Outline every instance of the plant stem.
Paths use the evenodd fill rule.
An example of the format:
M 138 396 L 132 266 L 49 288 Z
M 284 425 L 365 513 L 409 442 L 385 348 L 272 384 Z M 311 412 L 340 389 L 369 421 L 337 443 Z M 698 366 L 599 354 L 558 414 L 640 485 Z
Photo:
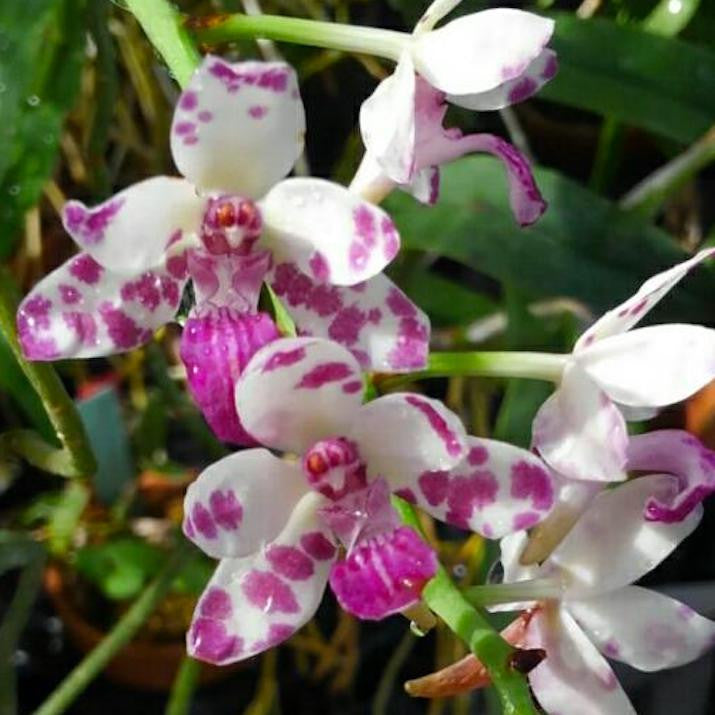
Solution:
M 167 0 L 125 0 L 127 8 L 133 13 L 156 50 L 161 54 L 174 77 L 182 88 L 186 85 L 201 59 L 200 55 L 190 35 L 184 26 L 182 18 L 174 6 Z
M 16 449 L 18 453 L 32 463 L 52 471 L 55 465 L 62 476 L 85 477 L 91 475 L 96 469 L 96 462 L 84 427 L 73 401 L 67 392 L 55 369 L 51 364 L 42 362 L 28 362 L 24 357 L 16 335 L 15 320 L 18 302 L 14 281 L 7 270 L 3 267 L 0 271 L 0 329 L 20 366 L 40 398 L 63 449 L 57 449 L 44 443 L 38 436 L 30 437 L 27 431 L 15 432 L 5 440 Z M 38 453 L 32 452 L 37 447 Z
M 217 16 L 197 20 L 193 24 L 198 42 L 212 45 L 243 39 L 251 39 L 260 38 L 306 45 L 348 52 L 353 52 L 380 56 L 397 61 L 410 38 L 409 34 L 389 30 L 296 18 L 267 15 L 253 16 L 238 13 L 229 15 Z
M 187 655 L 186 655 L 182 661 L 175 678 L 165 712 L 165 715 L 186 715 L 190 712 L 192 698 L 198 684 L 201 667 L 201 663 Z
M 34 715 L 58 715 L 68 709 L 75 700 L 88 685 L 104 668 L 124 645 L 128 643 L 151 614 L 157 604 L 169 589 L 174 577 L 184 562 L 189 547 L 188 542 L 183 542 L 166 563 L 157 577 L 145 590 L 99 645 L 84 658 L 69 674 L 42 705 L 35 711 Z
M 563 591 L 561 584 L 555 579 L 543 578 L 513 583 L 473 586 L 462 591 L 465 598 L 473 605 L 483 607 L 500 604 L 557 599 L 561 598 Z
M 443 567 L 439 566 L 436 574 L 423 590 L 422 597 L 427 604 L 447 625 L 457 635 L 466 643 L 474 654 L 485 666 L 499 695 L 504 715 L 537 715 L 525 676 L 510 666 L 510 658 L 515 651 L 491 626 L 483 615 L 469 602 L 452 581 Z M 422 533 L 415 509 L 402 499 L 394 497 L 393 503 L 404 523 Z
M 427 378 L 459 376 L 472 376 L 500 378 L 528 378 L 556 382 L 560 380 L 568 355 L 560 354 L 529 352 L 435 352 L 430 354 L 427 369 L 418 372 L 400 375 L 382 377 L 376 380 L 381 390 L 392 388 L 417 380 Z

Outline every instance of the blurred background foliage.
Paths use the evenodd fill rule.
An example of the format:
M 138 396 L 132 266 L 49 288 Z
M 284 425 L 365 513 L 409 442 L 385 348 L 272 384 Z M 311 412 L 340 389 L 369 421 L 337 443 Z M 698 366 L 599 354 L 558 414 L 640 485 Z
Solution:
M 402 233 L 404 250 L 390 273 L 433 318 L 435 349 L 508 349 L 569 350 L 577 333 L 593 317 L 631 293 L 641 281 L 715 238 L 715 4 L 709 0 L 539 0 L 512 5 L 554 16 L 560 73 L 535 99 L 504 111 L 479 114 L 451 108 L 447 120 L 467 131 L 490 131 L 507 137 L 533 160 L 538 183 L 551 206 L 538 224 L 522 231 L 512 220 L 502 168 L 490 158 L 468 157 L 444 169 L 441 202 L 424 209 L 406 195 L 394 195 L 386 202 Z M 167 561 L 180 522 L 182 490 L 202 467 L 225 454 L 186 395 L 177 356 L 178 327 L 168 327 L 147 348 L 107 359 L 60 364 L 63 382 L 77 401 L 99 464 L 91 480 L 64 480 L 41 472 L 0 451 L 0 602 L 0 712 L 30 712 L 128 608 Z M 23 293 L 74 251 L 58 215 L 67 197 L 96 203 L 131 183 L 157 173 L 174 173 L 168 149 L 168 129 L 178 88 L 120 0 L 15 0 L 0 2 L 0 258 L 6 269 L 0 278 Z M 445 630 L 418 639 L 398 617 L 380 625 L 361 625 L 326 602 L 317 618 L 282 648 L 242 667 L 222 672 L 223 683 L 207 686 L 218 674 L 204 670 L 197 697 L 198 667 L 184 659 L 166 712 L 226 713 L 439 713 L 498 712 L 484 695 L 428 703 L 409 701 L 399 683 L 457 659 L 464 651 Z M 279 51 L 298 69 L 309 122 L 304 171 L 348 183 L 363 151 L 356 126 L 360 104 L 392 69 L 380 59 L 282 44 Z M 531 419 L 550 389 L 540 382 L 457 379 L 413 386 L 445 399 L 475 433 L 529 445 Z M 191 551 L 139 633 L 138 642 L 170 646 L 156 662 L 129 655 L 144 668 L 166 667 L 153 680 L 169 689 L 181 662 L 181 636 L 212 565 Z M 427 5 L 427 0 L 262 0 L 264 12 L 409 30 Z M 4 428 L 30 427 L 46 441 L 55 440 L 46 412 L 5 339 L 0 338 L 0 415 Z M 167 693 L 147 693 L 117 667 L 91 685 L 69 712 L 157 712 L 167 705 Z M 461 584 L 479 583 L 494 558 L 494 546 L 424 521 L 426 530 Z M 650 319 L 713 324 L 714 272 L 706 267 L 687 279 Z M 670 581 L 714 578 L 713 524 L 707 518 L 702 530 L 653 578 Z M 684 425 L 712 435 L 713 397 L 700 397 L 696 419 L 680 407 L 661 415 L 659 424 Z M 176 4 L 188 17 L 241 10 L 241 0 L 184 0 Z M 254 42 L 207 49 L 237 58 L 258 56 Z M 637 711 L 656 713 L 653 691 L 634 688 Z M 505 3 L 465 0 L 457 10 L 461 14 Z

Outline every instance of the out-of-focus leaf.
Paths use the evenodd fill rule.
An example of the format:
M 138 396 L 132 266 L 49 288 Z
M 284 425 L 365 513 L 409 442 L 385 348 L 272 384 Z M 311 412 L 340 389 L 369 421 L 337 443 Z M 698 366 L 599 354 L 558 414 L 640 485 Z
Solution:
M 60 555 L 66 554 L 72 542 L 72 538 L 79 523 L 82 514 L 89 500 L 89 491 L 86 485 L 78 481 L 70 481 L 66 486 L 59 500 L 53 509 L 47 526 L 48 534 L 48 547 L 53 554 Z
M 197 550 L 187 558 L 181 570 L 172 584 L 172 588 L 175 592 L 198 596 L 204 589 L 215 569 L 215 563 L 209 559 L 201 552 Z
M 94 453 L 97 459 L 97 468 L 93 476 L 95 490 L 100 500 L 106 504 L 112 504 L 119 496 L 124 488 L 131 480 L 135 474 L 130 451 L 129 439 L 116 390 L 111 387 L 98 392 L 88 399 L 78 403 L 78 409 Z
M 0 258 L 8 256 L 25 212 L 35 204 L 55 164 L 60 133 L 66 113 L 72 106 L 78 89 L 85 41 L 86 0 L 22 0 L 0 2 Z
M 141 416 L 139 423 L 133 431 L 133 440 L 137 458 L 151 461 L 158 450 L 165 450 L 167 442 L 168 430 L 168 423 L 166 407 L 162 394 L 158 390 L 154 390 L 149 394 L 149 398 Z
M 494 438 L 511 443 L 524 448 L 528 448 L 531 441 L 531 426 L 537 411 L 552 391 L 553 387 L 547 383 L 538 381 L 518 379 L 510 379 L 508 383 L 501 403 L 493 433 Z
M 536 168 L 537 181 L 550 205 L 545 215 L 529 229 L 520 229 L 515 223 L 508 205 L 506 184 L 501 167 L 494 160 L 484 157 L 472 157 L 447 166 L 443 172 L 443 190 L 438 204 L 427 211 L 405 194 L 393 193 L 386 206 L 396 220 L 405 247 L 434 251 L 514 286 L 531 298 L 571 297 L 581 301 L 597 315 L 632 294 L 643 279 L 687 257 L 667 234 L 641 218 L 623 212 L 615 205 L 554 171 Z M 658 309 L 659 318 L 704 323 L 712 321 L 712 296 L 715 289 L 715 273 L 703 269 L 688 277 Z
M 681 32 L 689 23 L 697 12 L 700 6 L 700 0 L 660 0 L 643 22 L 643 28 L 653 33 L 668 36 L 674 36 Z
M 570 14 L 557 14 L 556 30 L 552 45 L 558 53 L 560 66 L 558 75 L 542 89 L 539 96 L 613 117 L 627 124 L 640 127 L 688 144 L 705 133 L 712 123 L 715 115 L 715 52 L 678 39 L 659 37 L 638 27 L 619 25 L 608 19 L 582 20 Z

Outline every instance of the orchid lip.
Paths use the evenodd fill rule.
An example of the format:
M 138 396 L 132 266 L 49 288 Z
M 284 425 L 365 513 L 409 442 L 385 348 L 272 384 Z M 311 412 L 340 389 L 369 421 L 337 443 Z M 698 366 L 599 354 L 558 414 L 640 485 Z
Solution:
M 261 235 L 263 222 L 260 210 L 255 202 L 247 198 L 235 195 L 218 195 L 208 198 L 201 225 L 200 237 L 204 247 L 211 255 L 222 255 L 232 253 L 238 255 L 246 255 L 250 253 L 255 243 Z

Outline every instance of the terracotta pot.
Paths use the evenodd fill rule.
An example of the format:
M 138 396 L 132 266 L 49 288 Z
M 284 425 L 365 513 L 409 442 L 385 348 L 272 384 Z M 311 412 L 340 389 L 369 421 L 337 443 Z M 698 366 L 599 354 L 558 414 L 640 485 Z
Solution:
M 185 645 L 183 641 L 160 643 L 148 641 L 134 640 L 124 646 L 106 666 L 104 673 L 110 680 L 133 688 L 157 691 L 168 691 L 171 687 L 178 668 L 185 654 Z M 90 623 L 76 606 L 72 598 L 69 585 L 61 568 L 53 563 L 45 569 L 44 587 L 58 615 L 63 622 L 72 643 L 83 653 L 91 651 L 102 641 L 106 634 Z M 216 667 L 203 664 L 199 679 L 202 685 L 223 679 L 242 667 L 243 662 L 232 666 Z

